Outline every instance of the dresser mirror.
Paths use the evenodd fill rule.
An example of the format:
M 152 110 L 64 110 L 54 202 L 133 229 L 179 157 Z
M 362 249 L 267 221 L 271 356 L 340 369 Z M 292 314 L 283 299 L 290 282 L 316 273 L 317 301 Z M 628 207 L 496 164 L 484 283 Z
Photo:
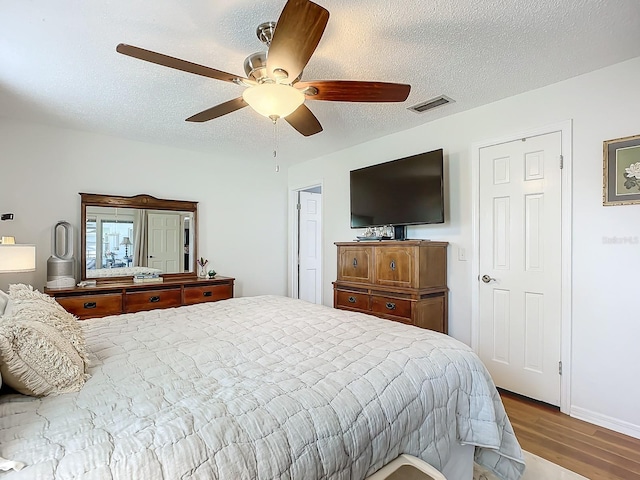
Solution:
M 166 278 L 196 276 L 197 242 L 197 202 L 160 199 L 144 194 L 131 197 L 81 193 L 81 280 L 95 280 L 99 282 L 118 281 L 132 279 L 134 275 L 161 275 Z

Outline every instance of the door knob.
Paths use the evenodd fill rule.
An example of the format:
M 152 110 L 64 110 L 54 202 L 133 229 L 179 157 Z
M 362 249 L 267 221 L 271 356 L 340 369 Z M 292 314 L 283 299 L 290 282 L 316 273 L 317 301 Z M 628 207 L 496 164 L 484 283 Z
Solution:
M 496 279 L 491 277 L 490 276 L 485 274 L 485 275 L 482 276 L 481 279 L 484 283 L 489 283 L 492 281 L 496 281 Z

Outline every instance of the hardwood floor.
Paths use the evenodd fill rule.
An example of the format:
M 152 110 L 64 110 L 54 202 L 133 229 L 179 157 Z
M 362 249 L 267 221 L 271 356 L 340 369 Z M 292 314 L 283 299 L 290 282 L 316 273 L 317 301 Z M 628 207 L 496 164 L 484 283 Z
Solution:
M 592 480 L 640 480 L 640 440 L 585 422 L 570 417 L 561 413 L 557 408 L 504 391 L 500 391 L 508 415 L 514 428 L 517 437 L 523 449 L 582 475 Z

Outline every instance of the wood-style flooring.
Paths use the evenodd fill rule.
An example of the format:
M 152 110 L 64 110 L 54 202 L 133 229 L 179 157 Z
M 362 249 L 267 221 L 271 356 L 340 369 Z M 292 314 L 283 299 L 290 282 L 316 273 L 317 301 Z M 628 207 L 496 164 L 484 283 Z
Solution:
M 500 391 L 503 402 L 518 439 L 523 449 L 593 480 L 640 480 L 640 440 L 573 418 L 561 413 L 557 408 L 504 391 Z

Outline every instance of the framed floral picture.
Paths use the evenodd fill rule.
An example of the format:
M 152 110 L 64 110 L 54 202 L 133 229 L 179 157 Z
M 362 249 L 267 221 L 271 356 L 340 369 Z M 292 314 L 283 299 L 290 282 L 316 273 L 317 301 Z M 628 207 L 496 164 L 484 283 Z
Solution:
M 603 205 L 617 205 L 640 204 L 640 135 L 603 141 L 604 173 Z

